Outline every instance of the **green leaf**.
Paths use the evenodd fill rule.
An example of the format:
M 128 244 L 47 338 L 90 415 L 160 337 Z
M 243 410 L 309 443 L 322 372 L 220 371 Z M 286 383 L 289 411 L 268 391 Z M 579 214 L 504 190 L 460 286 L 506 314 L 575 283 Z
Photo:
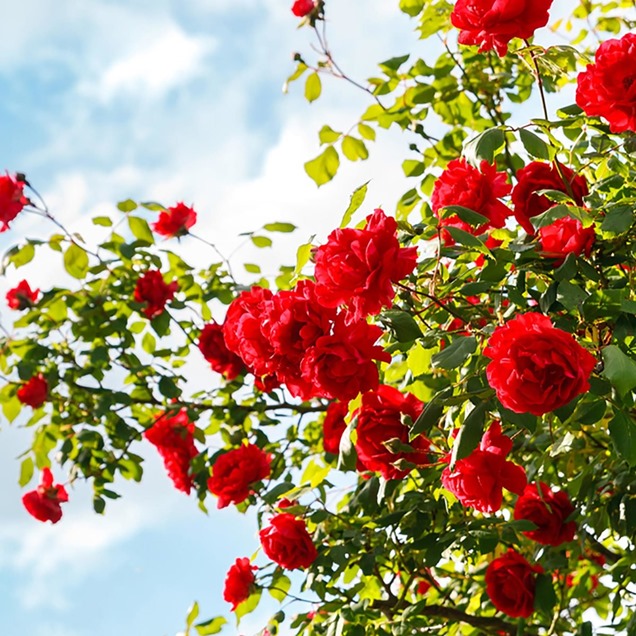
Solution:
M 466 247 L 473 248 L 486 255 L 492 257 L 492 253 L 490 251 L 485 245 L 481 239 L 459 228 L 451 226 L 447 226 L 445 229 L 450 233 L 455 242 Z
M 34 473 L 34 464 L 33 460 L 31 456 L 27 456 L 21 463 L 20 469 L 19 484 L 22 488 L 23 487 L 30 482 Z
M 169 399 L 177 398 L 181 395 L 181 391 L 178 386 L 174 379 L 166 376 L 163 376 L 159 382 L 158 385 L 159 392 L 165 397 Z
M 146 353 L 153 354 L 156 348 L 156 340 L 154 336 L 150 332 L 146 332 L 142 339 L 142 348 Z
M 343 153 L 350 161 L 365 160 L 368 158 L 368 151 L 363 141 L 348 135 L 345 135 L 342 141 L 342 149 Z
M 617 390 L 622 397 L 636 386 L 636 362 L 628 356 L 616 345 L 610 345 L 603 348 L 602 353 L 604 367 L 602 375 L 608 379 Z
M 369 182 L 367 181 L 356 189 L 351 195 L 349 204 L 343 216 L 340 224 L 340 228 L 346 227 L 349 224 L 354 213 L 360 208 L 366 197 Z
M 314 101 L 319 98 L 322 90 L 321 80 L 318 73 L 314 72 L 307 76 L 305 84 L 305 97 L 310 103 Z
M 131 212 L 137 209 L 138 205 L 136 202 L 128 198 L 127 200 L 119 202 L 116 207 L 121 211 L 125 213 Z
M 18 416 L 22 409 L 22 403 L 15 396 L 9 399 L 3 398 L 0 402 L 3 414 L 9 422 L 14 421 L 17 416 Z
M 394 72 L 398 70 L 400 66 L 408 60 L 411 54 L 407 54 L 402 56 L 397 56 L 380 63 L 379 66 L 384 70 L 392 71 Z
M 313 234 L 309 241 L 299 246 L 296 253 L 296 265 L 293 273 L 292 280 L 298 278 L 302 270 L 309 260 L 310 258 L 313 247 L 313 239 L 316 237 Z
M 12 264 L 17 268 L 18 268 L 31 262 L 35 255 L 35 250 L 34 245 L 30 243 L 26 243 L 26 244 L 18 249 L 9 259 Z
M 359 123 L 357 127 L 360 135 L 365 139 L 372 141 L 376 140 L 376 134 L 375 130 L 371 127 L 363 123 Z
M 444 391 L 431 399 L 411 427 L 410 432 L 410 438 L 411 440 L 419 434 L 428 432 L 433 426 L 437 425 L 443 413 L 444 409 L 443 400 L 452 395 L 452 388 Z
M 241 618 L 255 610 L 259 603 L 261 596 L 262 591 L 258 587 L 250 596 L 247 600 L 239 604 L 236 609 L 235 612 L 236 619 L 238 624 Z
M 98 216 L 100 217 L 95 217 L 92 219 L 92 223 L 97 226 L 100 226 L 109 227 L 113 225 L 113 223 L 110 217 L 104 216 Z
M 218 616 L 207 621 L 199 623 L 194 626 L 196 632 L 198 636 L 208 636 L 219 633 L 227 622 L 227 619 L 221 616 Z
M 398 342 L 410 342 L 420 338 L 422 334 L 419 326 L 411 314 L 400 310 L 389 310 L 382 313 L 380 320 L 388 326 L 394 334 Z
M 342 133 L 334 130 L 328 125 L 324 125 L 319 132 L 319 138 L 321 145 L 326 143 L 331 144 L 337 141 L 342 135 Z
M 259 265 L 249 263 L 245 263 L 244 266 L 245 270 L 250 273 L 256 274 L 260 274 L 261 273 L 261 269 Z
M 357 425 L 357 417 L 353 417 L 347 426 L 340 439 L 338 461 L 337 466 L 339 470 L 348 471 L 356 470 L 357 458 L 357 453 L 352 438 L 352 434 L 355 430 Z
M 627 461 L 630 466 L 636 466 L 636 424 L 632 418 L 620 410 L 609 423 L 609 430 L 612 441 L 618 453 Z
M 519 132 L 521 141 L 529 155 L 534 158 L 548 160 L 552 159 L 549 146 L 537 135 L 527 129 L 521 128 Z
M 453 467 L 457 461 L 466 457 L 477 447 L 483 435 L 483 431 L 485 420 L 485 416 L 488 409 L 488 402 L 482 402 L 472 409 L 464 421 L 455 440 L 452 451 L 450 466 Z
M 139 217 L 129 216 L 128 219 L 129 226 L 135 238 L 154 245 L 154 237 L 146 220 Z
M 477 345 L 476 337 L 471 336 L 458 336 L 453 339 L 452 343 L 436 354 L 432 358 L 432 366 L 449 370 L 458 368 L 466 359 L 476 351 Z
M 628 231 L 634 222 L 635 218 L 635 212 L 632 206 L 619 205 L 614 207 L 607 212 L 601 224 L 601 231 L 616 235 L 621 234 Z
M 193 624 L 199 614 L 199 604 L 195 601 L 189 609 L 186 618 L 186 627 L 189 629 Z
M 316 184 L 319 187 L 333 179 L 337 172 L 339 167 L 340 161 L 338 153 L 333 146 L 328 146 L 323 152 L 314 159 L 307 162 L 304 165 L 305 170 L 308 175 Z
M 264 229 L 271 232 L 288 233 L 293 232 L 296 228 L 295 224 L 284 222 L 276 222 L 274 223 L 269 223 L 264 225 L 263 228 Z
M 83 249 L 73 242 L 67 249 L 64 255 L 64 265 L 67 272 L 76 279 L 84 279 L 88 271 L 89 261 L 88 256 L 84 249 Z
M 272 239 L 268 237 L 260 236 L 254 236 L 256 235 L 250 237 L 250 239 L 255 246 L 261 248 L 271 247 L 273 243 Z
M 282 602 L 287 596 L 287 594 L 291 586 L 291 582 L 290 578 L 283 574 L 279 574 L 278 576 L 274 577 L 269 592 L 272 597 L 280 602 Z
M 489 128 L 467 142 L 464 146 L 464 158 L 476 167 L 478 167 L 483 159 L 489 163 L 493 163 L 496 153 L 503 148 L 505 141 L 505 136 L 503 131 L 498 128 Z
M 552 615 L 553 610 L 557 603 L 557 597 L 553 586 L 551 574 L 538 574 L 536 581 L 534 608 L 538 611 L 550 616 Z
M 458 205 L 451 205 L 445 207 L 442 212 L 442 217 L 445 218 L 456 215 L 462 220 L 474 227 L 477 227 L 489 222 L 488 218 L 466 207 Z
M 400 10 L 405 13 L 412 17 L 418 16 L 422 10 L 424 6 L 424 0 L 400 0 L 399 5 Z

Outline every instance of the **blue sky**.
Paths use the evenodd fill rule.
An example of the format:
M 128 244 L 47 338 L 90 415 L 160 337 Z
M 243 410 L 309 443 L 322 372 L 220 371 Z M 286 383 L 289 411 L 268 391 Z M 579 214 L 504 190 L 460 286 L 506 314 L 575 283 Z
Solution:
M 311 106 L 303 100 L 301 83 L 284 96 L 280 87 L 293 68 L 292 53 L 299 50 L 309 57 L 311 36 L 290 13 L 291 0 L 57 0 L 25 0 L 4 6 L 0 32 L 0 169 L 25 172 L 63 224 L 90 237 L 98 236 L 87 219 L 98 214 L 114 213 L 114 203 L 125 198 L 193 203 L 199 214 L 198 232 L 230 253 L 238 243 L 237 234 L 280 219 L 298 224 L 299 231 L 269 254 L 241 248 L 233 259 L 238 269 L 243 261 L 293 262 L 295 247 L 316 232 L 322 237 L 338 223 L 353 189 L 370 178 L 369 208 L 384 204 L 390 209 L 404 188 L 399 161 L 407 141 L 393 135 L 381 138 L 365 165 L 344 164 L 337 181 L 319 190 L 304 174 L 302 163 L 319 153 L 317 132 L 323 123 L 348 130 L 368 103 L 368 97 L 336 81 L 324 81 L 324 98 Z M 255 520 L 227 509 L 203 516 L 193 500 L 173 489 L 157 456 L 146 447 L 146 475 L 142 484 L 118 484 L 123 498 L 110 504 L 104 517 L 93 514 L 88 489 L 74 487 L 62 521 L 55 526 L 37 523 L 21 508 L 17 457 L 28 445 L 28 431 L 0 423 L 0 635 L 9 636 L 173 636 L 183 628 L 187 607 L 198 599 L 203 617 L 229 612 L 221 593 L 226 570 L 236 557 L 250 555 L 258 548 Z M 410 23 L 389 0 L 365 0 L 364 9 L 349 0 L 329 0 L 331 44 L 339 62 L 352 75 L 361 80 L 374 73 L 374 62 L 406 52 L 417 42 Z M 60 280 L 60 265 L 41 261 L 0 281 L 0 294 L 26 275 L 32 284 L 46 289 Z M 37 218 L 20 217 L 0 239 L 2 251 L 22 236 L 43 237 L 53 230 Z M 236 634 L 255 635 L 266 623 L 267 607 L 244 620 Z M 193 264 L 205 264 L 211 255 L 196 243 L 182 245 Z M 192 366 L 193 387 L 213 381 L 208 368 Z

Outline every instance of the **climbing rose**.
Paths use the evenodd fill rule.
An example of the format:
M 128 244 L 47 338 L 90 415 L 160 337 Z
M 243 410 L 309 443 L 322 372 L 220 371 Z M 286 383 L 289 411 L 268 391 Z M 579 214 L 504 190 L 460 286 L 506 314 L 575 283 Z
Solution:
M 240 357 L 228 350 L 223 335 L 223 327 L 214 321 L 205 325 L 200 334 L 198 342 L 198 347 L 207 362 L 210 363 L 211 368 L 222 375 L 228 380 L 232 380 L 245 371 L 245 365 Z
M 208 489 L 219 498 L 217 504 L 218 508 L 223 508 L 232 503 L 237 504 L 242 502 L 253 492 L 252 485 L 268 477 L 270 473 L 271 456 L 253 444 L 246 444 L 220 455 L 216 460 L 212 468 L 212 474 L 208 481 Z
M 636 132 L 636 33 L 627 33 L 620 39 L 609 39 L 601 43 L 595 57 L 595 63 L 590 64 L 577 78 L 576 102 L 588 116 L 600 116 L 608 121 L 612 132 L 617 133 L 628 131 Z
M 517 413 L 529 413 L 540 415 L 553 411 L 567 404 L 578 395 L 589 390 L 589 378 L 596 364 L 596 358 L 577 343 L 571 334 L 554 327 L 548 317 L 534 311 L 519 316 L 496 328 L 489 340 L 483 355 L 491 359 L 486 370 L 488 381 L 503 406 Z
M 192 208 L 187 206 L 182 202 L 178 202 L 175 206 L 170 207 L 160 212 L 158 220 L 153 225 L 154 231 L 163 236 L 168 237 L 177 237 L 186 234 L 191 227 L 195 224 L 197 218 L 197 214 Z
M 286 569 L 291 570 L 309 567 L 317 557 L 317 551 L 307 530 L 305 522 L 288 513 L 281 513 L 272 518 L 269 526 L 261 530 L 259 534 L 262 547 L 266 555 L 276 563 Z
M 134 300 L 139 303 L 144 303 L 147 305 L 142 311 L 147 318 L 151 319 L 159 315 L 164 311 L 166 303 L 173 299 L 174 295 L 178 288 L 178 284 L 175 280 L 168 284 L 164 280 L 160 270 L 150 270 L 140 276 L 137 281 L 134 293 Z
M 562 192 L 572 196 L 575 204 L 579 206 L 583 205 L 583 199 L 588 193 L 588 186 L 585 177 L 581 175 L 577 175 L 568 167 L 560 163 L 558 168 L 553 164 L 538 161 L 534 161 L 517 171 L 516 175 L 518 182 L 513 189 L 511 197 L 514 208 L 514 216 L 526 232 L 532 236 L 536 233 L 530 219 L 541 214 L 557 204 L 546 196 L 537 194 L 540 190 L 553 190 Z
M 479 171 L 462 158 L 451 161 L 437 180 L 431 196 L 431 208 L 440 221 L 440 227 L 456 227 L 472 234 L 478 234 L 489 228 L 502 228 L 507 217 L 511 215 L 511 211 L 499 198 L 508 195 L 511 189 L 506 172 L 497 172 L 496 167 L 482 160 Z M 462 206 L 473 210 L 489 220 L 478 228 L 474 228 L 456 215 L 440 218 L 440 212 L 443 208 L 455 205 Z M 454 242 L 448 231 L 443 231 L 443 238 L 446 245 Z
M 341 439 L 346 427 L 345 418 L 348 412 L 348 402 L 342 402 L 336 401 L 329 404 L 323 424 L 323 445 L 325 452 L 331 453 L 335 455 L 339 455 L 339 448 Z
M 30 405 L 33 409 L 38 408 L 44 404 L 48 396 L 48 382 L 42 374 L 37 375 L 32 377 L 17 390 L 17 396 L 19 401 L 23 404 Z
M 375 391 L 371 391 L 363 394 L 360 408 L 357 412 L 358 420 L 356 428 L 357 440 L 355 445 L 358 457 L 364 469 L 380 472 L 385 479 L 402 479 L 410 472 L 411 468 L 398 468 L 393 464 L 401 459 L 416 465 L 425 465 L 430 463 L 428 452 L 431 443 L 421 435 L 409 442 L 409 428 L 403 423 L 402 416 L 408 416 L 414 423 L 425 405 L 410 393 L 404 394 L 393 387 L 383 384 Z M 411 446 L 413 451 L 400 450 L 393 452 L 385 445 L 390 440 L 396 440 L 401 444 Z
M 513 549 L 508 549 L 507 553 L 495 559 L 488 565 L 485 576 L 487 593 L 495 607 L 512 618 L 527 618 L 531 616 L 534 610 L 534 604 L 536 580 L 536 574 L 543 571 L 540 566 L 531 566 L 525 558 Z
M 164 462 L 168 475 L 177 489 L 189 494 L 192 486 L 192 478 L 189 473 L 191 461 L 198 453 L 194 441 L 194 424 L 189 419 L 186 409 L 181 409 L 175 416 L 169 416 L 164 413 L 157 418 L 152 426 L 144 432 L 144 437 L 151 443 L 156 446 Z
M 501 58 L 507 53 L 509 41 L 515 38 L 527 39 L 533 36 L 535 30 L 547 24 L 552 0 L 457 0 L 451 16 L 451 23 L 460 30 L 459 43 L 467 45 L 480 45 L 479 52 L 495 50 Z
M 55 524 L 61 519 L 62 515 L 61 504 L 68 501 L 68 495 L 63 485 L 57 484 L 53 485 L 53 477 L 49 468 L 44 468 L 42 472 L 40 485 L 35 490 L 25 493 L 22 498 L 23 504 L 28 512 L 39 521 L 50 521 Z
M 382 329 L 376 325 L 371 325 L 362 320 L 349 325 L 336 323 L 333 334 L 320 337 L 303 358 L 301 369 L 304 378 L 315 387 L 315 397 L 323 397 L 345 401 L 352 399 L 359 393 L 377 389 L 379 382 L 379 375 L 375 360 L 390 362 L 392 356 L 375 343 L 382 334 Z
M 316 296 L 321 303 L 328 307 L 347 306 L 351 313 L 351 321 L 379 313 L 383 307 L 391 306 L 395 293 L 393 285 L 412 272 L 417 263 L 417 251 L 415 247 L 401 248 L 397 238 L 397 223 L 394 218 L 386 216 L 382 209 L 377 209 L 367 217 L 365 226 L 362 230 L 350 228 L 336 229 L 329 235 L 327 243 L 316 250 L 315 263 Z
M 29 284 L 26 280 L 22 280 L 17 286 L 9 290 L 6 295 L 8 307 L 14 310 L 23 310 L 32 306 L 37 300 L 39 293 L 39 289 L 32 290 Z
M 235 611 L 238 605 L 249 598 L 252 587 L 255 581 L 255 576 L 253 571 L 259 569 L 251 564 L 249 558 L 245 557 L 243 558 L 237 558 L 235 562 L 229 569 L 226 576 L 223 594 L 224 600 L 232 604 L 232 611 Z
M 568 216 L 558 219 L 552 223 L 539 229 L 539 239 L 543 256 L 554 259 L 554 265 L 558 266 L 563 263 L 568 254 L 582 255 L 589 256 L 595 240 L 595 232 L 593 227 L 584 228 L 579 220 Z
M 309 14 L 313 11 L 315 7 L 314 0 L 295 0 L 292 6 L 292 12 L 295 16 L 300 17 L 304 17 Z
M 501 424 L 495 420 L 484 434 L 478 448 L 465 458 L 458 460 L 452 470 L 447 466 L 442 473 L 442 486 L 454 494 L 465 507 L 473 507 L 478 511 L 491 513 L 500 509 L 503 499 L 503 488 L 520 495 L 523 492 L 527 482 L 525 471 L 522 467 L 506 459 L 512 448 L 512 440 L 501 433 Z
M 7 174 L 0 176 L 0 233 L 9 229 L 9 224 L 30 201 L 23 194 L 24 183 L 16 178 Z
M 526 519 L 537 525 L 536 529 L 523 532 L 527 537 L 544 545 L 558 546 L 566 542 L 572 541 L 576 530 L 576 522 L 566 520 L 575 510 L 566 492 L 562 491 L 552 491 L 546 483 L 540 482 L 541 494 L 536 484 L 528 484 L 523 493 L 517 500 L 514 511 L 514 520 Z

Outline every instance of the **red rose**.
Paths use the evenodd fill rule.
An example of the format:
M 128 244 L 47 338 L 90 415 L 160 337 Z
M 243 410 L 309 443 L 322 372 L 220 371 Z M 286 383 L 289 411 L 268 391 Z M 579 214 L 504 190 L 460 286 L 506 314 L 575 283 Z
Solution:
M 331 453 L 335 455 L 339 455 L 339 448 L 341 439 L 347 425 L 345 419 L 348 412 L 348 402 L 341 402 L 338 401 L 329 403 L 323 425 L 323 445 L 325 452 Z
M 451 161 L 436 182 L 431 197 L 432 210 L 440 220 L 440 227 L 456 227 L 473 234 L 478 234 L 489 228 L 503 228 L 507 217 L 511 215 L 511 211 L 499 198 L 508 195 L 511 190 L 506 173 L 497 171 L 495 166 L 482 160 L 479 171 L 462 158 Z M 488 222 L 478 228 L 474 228 L 460 219 L 457 215 L 441 218 L 439 213 L 444 207 L 458 205 L 470 209 L 488 218 Z M 442 232 L 445 244 L 454 244 L 453 240 L 448 232 Z
M 269 312 L 273 295 L 270 290 L 254 285 L 250 290 L 242 292 L 238 297 L 233 300 L 228 309 L 223 327 L 223 335 L 228 349 L 238 355 L 257 378 L 270 375 L 274 367 L 272 361 L 273 349 L 269 340 L 263 332 L 263 328 L 267 326 Z
M 596 364 L 596 358 L 576 342 L 572 335 L 553 326 L 549 318 L 534 311 L 519 316 L 496 328 L 489 340 L 484 355 L 492 360 L 486 370 L 488 381 L 503 406 L 515 412 L 542 415 L 564 406 L 577 396 L 589 390 L 589 378 Z
M 178 202 L 175 206 L 167 208 L 166 210 L 160 212 L 158 220 L 153 225 L 154 231 L 163 236 L 170 237 L 175 237 L 187 234 L 189 229 L 195 224 L 197 218 L 197 214 L 192 208 L 187 206 L 182 202 Z
M 391 306 L 395 294 L 393 283 L 399 281 L 414 270 L 417 260 L 417 251 L 415 247 L 401 248 L 396 235 L 397 223 L 392 217 L 387 217 L 381 209 L 377 209 L 367 217 L 365 228 L 361 230 L 348 228 L 334 230 L 329 236 L 326 244 L 318 248 L 315 253 L 315 267 L 316 295 L 321 303 L 329 307 L 346 305 L 351 312 L 351 319 L 355 320 L 379 313 L 383 307 Z
M 535 30 L 547 24 L 552 0 L 457 0 L 451 18 L 452 25 L 461 30 L 458 40 L 462 44 L 480 46 L 479 51 L 495 50 L 501 58 L 506 55 L 509 41 L 515 38 L 527 39 L 533 36 Z
M 30 406 L 35 409 L 43 405 L 47 399 L 48 395 L 48 382 L 42 374 L 37 375 L 32 377 L 17 390 L 17 394 L 18 400 L 22 403 Z
M 232 380 L 245 371 L 245 365 L 240 357 L 228 350 L 223 335 L 223 327 L 215 322 L 212 322 L 205 325 L 202 330 L 199 337 L 198 346 L 206 361 L 210 363 L 212 369 L 222 375 L 228 380 Z
M 390 362 L 391 356 L 375 343 L 383 333 L 381 328 L 362 320 L 346 326 L 343 322 L 336 323 L 333 334 L 320 337 L 314 346 L 309 349 L 303 359 L 301 367 L 303 378 L 315 386 L 315 396 L 347 401 L 366 391 L 377 389 L 379 382 L 378 368 L 374 360 Z
M 424 407 L 423 403 L 410 393 L 405 395 L 393 387 L 382 384 L 377 390 L 363 394 L 360 408 L 357 412 L 358 420 L 356 429 L 357 439 L 355 446 L 362 469 L 380 472 L 385 479 L 403 479 L 411 470 L 394 467 L 395 462 L 402 459 L 417 465 L 425 465 L 430 463 L 428 452 L 431 443 L 421 435 L 409 442 L 409 430 L 402 420 L 403 415 L 410 417 L 411 421 L 415 421 Z M 393 452 L 385 445 L 391 440 L 397 440 L 400 444 L 412 446 L 412 452 L 402 450 Z
M 173 299 L 174 295 L 178 288 L 178 283 L 174 281 L 168 284 L 164 280 L 160 270 L 149 270 L 138 279 L 136 285 L 134 293 L 134 300 L 139 303 L 144 303 L 147 305 L 143 310 L 144 314 L 149 320 L 159 315 L 164 311 L 166 303 Z
M 452 471 L 447 466 L 442 473 L 442 485 L 457 497 L 461 504 L 482 512 L 494 512 L 500 509 L 503 499 L 503 488 L 520 495 L 523 492 L 527 482 L 525 471 L 522 467 L 506 459 L 512 448 L 512 442 L 510 438 L 502 434 L 500 423 L 495 420 L 484 434 L 479 446 L 467 457 L 457 461 Z
M 305 522 L 288 513 L 281 513 L 272 518 L 269 526 L 261 530 L 259 534 L 261 544 L 266 555 L 283 568 L 291 570 L 309 567 L 317 557 L 317 551 L 307 530 Z
M 539 229 L 539 238 L 543 256 L 555 259 L 554 266 L 558 267 L 563 263 L 568 254 L 584 255 L 589 256 L 595 240 L 595 232 L 593 227 L 584 228 L 579 220 L 571 217 L 563 217 L 550 224 Z
M 583 206 L 583 198 L 588 195 L 588 187 L 585 177 L 576 174 L 569 168 L 560 163 L 558 169 L 555 164 L 534 161 L 517 171 L 516 175 L 518 182 L 514 188 L 511 197 L 514 208 L 514 215 L 519 223 L 528 234 L 534 235 L 535 231 L 530 219 L 557 205 L 546 196 L 537 194 L 540 190 L 554 190 L 566 193 L 572 197 L 576 205 Z
M 312 12 L 315 8 L 314 0 L 296 0 L 293 4 L 291 9 L 293 14 L 298 17 L 304 17 Z
M 270 473 L 271 456 L 253 444 L 246 444 L 220 455 L 216 460 L 212 468 L 212 474 L 207 483 L 210 492 L 219 497 L 217 507 L 222 509 L 232 503 L 237 504 L 242 502 L 253 492 L 252 485 L 268 477 Z
M 22 498 L 23 504 L 28 512 L 39 521 L 50 521 L 55 524 L 61 519 L 62 515 L 61 504 L 68 501 L 68 495 L 63 485 L 57 484 L 53 485 L 53 477 L 49 468 L 44 468 L 42 472 L 40 485 L 35 490 L 25 493 Z
M 495 559 L 488 565 L 485 576 L 487 593 L 495 607 L 512 618 L 529 618 L 534 610 L 534 604 L 536 580 L 536 575 L 544 570 L 539 566 L 531 566 L 525 558 L 513 549 L 508 549 L 507 553 Z
M 23 195 L 24 182 L 7 174 L 0 177 L 0 233 L 9 229 L 9 224 L 30 201 Z
M 189 473 L 191 461 L 198 453 L 194 441 L 194 424 L 189 420 L 186 409 L 181 409 L 175 416 L 169 416 L 164 413 L 157 418 L 152 426 L 144 432 L 144 437 L 151 443 L 156 446 L 163 459 L 168 475 L 177 489 L 189 494 L 192 486 L 192 478 Z
M 565 491 L 552 491 L 546 483 L 540 482 L 541 494 L 536 484 L 528 484 L 523 493 L 517 500 L 514 511 L 514 520 L 526 519 L 537 525 L 537 529 L 523 532 L 527 537 L 544 545 L 558 546 L 562 544 L 573 540 L 576 529 L 575 521 L 565 522 L 575 509 Z
M 14 310 L 23 310 L 32 306 L 37 300 L 39 293 L 39 289 L 32 290 L 29 284 L 26 280 L 22 280 L 17 286 L 9 290 L 6 295 L 8 307 Z
M 577 79 L 576 102 L 588 116 L 600 116 L 608 121 L 612 132 L 636 131 L 636 33 L 627 33 L 620 39 L 610 39 L 602 43 L 596 53 L 595 62 L 587 66 L 586 70 L 580 73 Z
M 252 587 L 255 581 L 255 576 L 253 571 L 259 569 L 251 564 L 249 558 L 237 558 L 235 562 L 229 569 L 226 576 L 223 594 L 224 600 L 232 604 L 232 611 L 235 611 L 238 605 L 249 598 Z

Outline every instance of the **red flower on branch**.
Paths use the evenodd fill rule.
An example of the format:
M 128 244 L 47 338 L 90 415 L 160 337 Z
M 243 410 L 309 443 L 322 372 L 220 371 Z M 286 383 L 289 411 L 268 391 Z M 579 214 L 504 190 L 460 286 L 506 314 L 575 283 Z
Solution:
M 29 308 L 35 304 L 39 295 L 39 289 L 32 290 L 29 284 L 26 280 L 22 280 L 17 286 L 9 290 L 6 295 L 8 307 L 14 310 L 23 310 Z
M 189 229 L 195 224 L 197 218 L 197 214 L 192 208 L 187 206 L 181 202 L 160 212 L 158 220 L 152 226 L 155 232 L 166 237 L 178 237 L 187 234 Z
M 211 368 L 222 375 L 228 380 L 232 380 L 247 370 L 241 358 L 227 348 L 223 334 L 223 327 L 215 322 L 212 322 L 205 325 L 200 334 L 198 342 L 198 347 L 207 362 L 210 363 Z
M 40 485 L 35 490 L 25 493 L 22 498 L 23 505 L 30 514 L 39 521 L 50 521 L 55 524 L 61 519 L 62 515 L 61 504 L 68 501 L 68 495 L 66 490 L 63 485 L 57 484 L 53 485 L 53 477 L 49 468 L 44 468 L 42 472 Z
M 562 544 L 573 540 L 576 529 L 576 523 L 572 521 L 566 521 L 575 510 L 566 492 L 562 491 L 552 491 L 546 483 L 540 481 L 540 491 L 536 484 L 532 483 L 527 485 L 523 493 L 517 500 L 514 511 L 514 520 L 524 519 L 532 522 L 538 527 L 534 530 L 522 532 L 525 536 L 544 545 L 558 546 Z
M 252 485 L 270 476 L 271 456 L 253 444 L 246 444 L 220 455 L 216 460 L 212 468 L 212 474 L 207 483 L 210 491 L 218 497 L 218 508 L 224 508 L 231 503 L 238 504 L 245 500 L 253 492 Z
M 589 378 L 596 364 L 596 358 L 577 343 L 571 334 L 554 327 L 549 318 L 534 311 L 519 316 L 496 328 L 489 340 L 483 355 L 491 359 L 486 371 L 489 384 L 496 391 L 497 397 L 503 406 L 515 412 L 542 415 L 564 406 L 577 396 L 589 390 Z
M 593 227 L 584 228 L 579 220 L 568 216 L 561 218 L 550 224 L 539 229 L 539 239 L 543 256 L 554 259 L 554 266 L 558 267 L 563 263 L 568 254 L 582 255 L 589 256 L 595 240 L 595 232 Z
M 48 383 L 45 377 L 41 373 L 32 377 L 17 390 L 17 398 L 22 403 L 30 406 L 35 409 L 43 405 L 46 401 L 48 397 Z
M 636 33 L 628 33 L 619 39 L 609 39 L 602 43 L 596 53 L 595 62 L 587 66 L 586 70 L 580 73 L 577 79 L 576 102 L 588 116 L 597 116 L 605 118 L 609 123 L 611 132 L 618 133 L 628 131 L 636 132 Z
M 540 566 L 533 566 L 521 555 L 513 549 L 508 549 L 507 553 L 495 559 L 488 565 L 485 576 L 487 593 L 495 607 L 512 618 L 529 618 L 534 611 L 534 603 L 536 583 L 536 574 L 544 572 Z
M 235 562 L 229 569 L 226 576 L 223 594 L 224 600 L 232 604 L 232 611 L 235 611 L 238 605 L 248 599 L 255 582 L 254 570 L 259 569 L 255 566 L 251 565 L 249 558 L 246 557 L 242 558 L 237 558 Z
M 452 25 L 460 29 L 459 42 L 466 45 L 480 45 L 479 52 L 494 50 L 502 57 L 508 52 L 508 43 L 514 38 L 528 39 L 533 36 L 535 30 L 547 24 L 552 0 L 457 0 L 451 16 Z
M 261 530 L 259 534 L 261 544 L 265 553 L 269 558 L 282 567 L 289 570 L 308 568 L 317 558 L 317 551 L 307 530 L 305 522 L 288 513 L 281 513 L 272 518 L 269 526 Z
M 138 279 L 136 285 L 134 293 L 134 300 L 139 303 L 145 303 L 146 307 L 142 310 L 145 316 L 149 319 L 155 318 L 163 312 L 167 303 L 173 299 L 175 293 L 178 289 L 178 284 L 175 280 L 168 284 L 164 281 L 163 276 L 159 270 L 149 270 Z
M 198 453 L 194 441 L 194 423 L 189 420 L 186 409 L 181 409 L 176 415 L 170 416 L 164 413 L 157 418 L 152 426 L 144 432 L 144 437 L 157 448 L 164 462 L 168 475 L 178 490 L 189 494 L 192 486 L 192 478 L 190 474 L 191 461 Z
M 394 218 L 386 216 L 382 209 L 377 209 L 367 217 L 365 227 L 361 230 L 349 228 L 336 229 L 329 235 L 327 243 L 315 251 L 315 263 L 316 296 L 321 304 L 330 307 L 346 306 L 351 311 L 351 320 L 356 320 L 379 313 L 383 307 L 391 306 L 395 293 L 393 285 L 412 272 L 417 263 L 417 249 L 413 247 L 406 248 L 400 247 L 397 237 L 397 223 Z
M 491 513 L 500 509 L 503 499 L 503 489 L 519 494 L 523 493 L 527 481 L 525 470 L 520 466 L 506 459 L 512 448 L 512 440 L 507 436 L 502 434 L 500 423 L 495 420 L 484 434 L 478 448 L 465 458 L 458 460 L 452 470 L 447 466 L 442 473 L 442 485 L 457 497 L 461 504 L 479 511 Z
M 23 194 L 24 182 L 12 176 L 8 172 L 4 175 L 0 176 L 0 233 L 9 229 L 9 224 L 22 210 L 25 206 L 29 204 L 29 199 Z
M 291 10 L 294 15 L 298 17 L 304 17 L 310 14 L 315 8 L 315 4 L 314 0 L 295 0 L 292 6 Z

